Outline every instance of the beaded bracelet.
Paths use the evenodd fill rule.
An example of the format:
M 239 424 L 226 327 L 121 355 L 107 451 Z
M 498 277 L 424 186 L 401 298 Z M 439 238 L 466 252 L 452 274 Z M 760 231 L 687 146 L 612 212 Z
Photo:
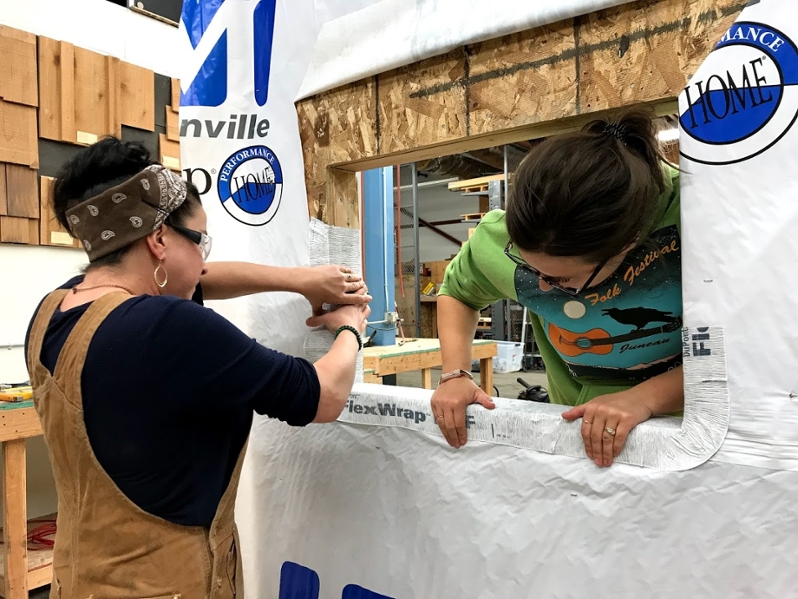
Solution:
M 359 332 L 353 327 L 348 325 L 344 325 L 339 328 L 336 332 L 335 336 L 336 340 L 342 331 L 351 331 L 356 337 L 359 347 L 359 351 L 363 349 L 363 345 L 362 338 Z

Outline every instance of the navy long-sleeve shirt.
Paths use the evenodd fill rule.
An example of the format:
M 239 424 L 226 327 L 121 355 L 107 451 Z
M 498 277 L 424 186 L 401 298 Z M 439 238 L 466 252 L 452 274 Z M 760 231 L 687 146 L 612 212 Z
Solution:
M 145 511 L 179 525 L 210 526 L 251 426 L 253 411 L 302 427 L 315 419 L 321 389 L 315 369 L 309 362 L 262 347 L 217 313 L 201 305 L 201 289 L 195 297 L 200 303 L 171 296 L 136 296 L 124 302 L 100 325 L 89 347 L 81 379 L 85 422 L 90 444 L 100 464 L 128 498 Z M 52 373 L 66 339 L 90 303 L 63 312 L 57 309 L 48 327 L 41 355 L 42 364 Z M 61 288 L 70 288 L 81 282 L 82 276 L 69 281 Z

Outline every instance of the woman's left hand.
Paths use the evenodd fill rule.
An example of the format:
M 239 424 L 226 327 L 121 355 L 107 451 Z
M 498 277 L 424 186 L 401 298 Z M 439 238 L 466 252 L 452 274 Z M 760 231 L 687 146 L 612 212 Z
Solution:
M 357 305 L 368 304 L 372 298 L 368 295 L 368 291 L 361 276 L 354 273 L 346 267 L 335 265 L 326 265 L 306 268 L 302 274 L 302 279 L 299 283 L 299 291 L 311 304 L 314 315 L 321 315 L 323 304 Z
M 654 412 L 644 401 L 640 392 L 634 388 L 627 390 L 598 397 L 584 404 L 577 406 L 561 415 L 569 422 L 582 418 L 581 431 L 587 456 L 601 467 L 607 467 L 611 465 L 614 458 L 619 455 L 631 430 L 639 424 L 649 419 Z

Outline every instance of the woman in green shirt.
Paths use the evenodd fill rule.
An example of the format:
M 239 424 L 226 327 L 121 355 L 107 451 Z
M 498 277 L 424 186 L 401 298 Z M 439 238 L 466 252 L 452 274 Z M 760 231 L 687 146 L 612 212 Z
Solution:
M 548 138 L 532 150 L 515 173 L 506 211 L 489 212 L 449 267 L 440 291 L 438 317 L 444 373 L 432 399 L 433 413 L 448 443 L 457 449 L 466 443 L 465 407 L 474 402 L 492 410 L 494 404 L 470 378 L 470 352 L 480 309 L 502 299 L 514 299 L 530 309 L 535 337 L 547 370 L 550 401 L 574 407 L 562 415 L 571 422 L 579 419 L 587 456 L 600 466 L 609 466 L 621 450 L 631 429 L 654 415 L 678 412 L 684 403 L 681 351 L 682 301 L 678 171 L 665 163 L 652 115 L 635 109 L 614 119 L 592 121 L 580 131 Z

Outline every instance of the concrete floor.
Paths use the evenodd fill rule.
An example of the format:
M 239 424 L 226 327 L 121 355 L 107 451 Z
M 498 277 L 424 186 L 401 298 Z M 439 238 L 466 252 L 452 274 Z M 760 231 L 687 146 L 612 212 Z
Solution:
M 518 372 L 502 374 L 494 373 L 494 385 L 498 390 L 498 397 L 513 398 L 517 398 L 519 393 L 524 390 L 524 386 L 517 382 L 517 378 L 522 378 L 530 385 L 541 385 L 545 387 L 547 384 L 545 371 L 534 370 L 527 372 Z M 421 388 L 421 375 L 420 371 L 413 372 L 401 373 L 397 375 L 397 385 L 411 387 Z M 432 372 L 433 387 L 437 385 L 437 381 L 441 374 L 441 368 L 435 368 Z M 478 372 L 473 372 L 474 380 L 479 384 L 480 377 Z M 496 395 L 495 390 L 492 395 Z

